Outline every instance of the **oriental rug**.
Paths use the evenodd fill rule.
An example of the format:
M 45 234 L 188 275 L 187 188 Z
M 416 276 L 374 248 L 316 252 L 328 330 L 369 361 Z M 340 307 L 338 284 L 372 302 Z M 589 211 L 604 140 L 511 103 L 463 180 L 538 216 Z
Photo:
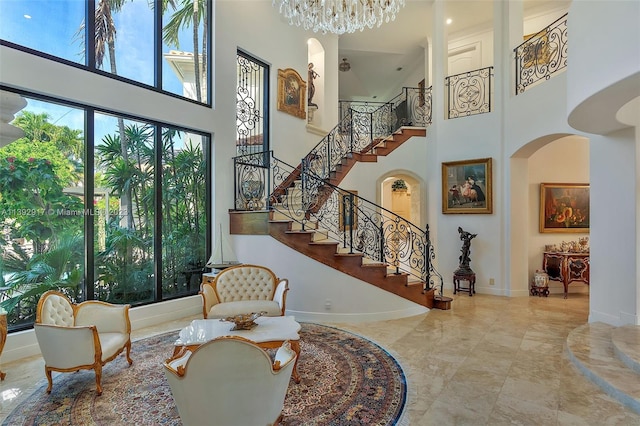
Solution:
M 362 425 L 395 425 L 399 423 L 405 406 L 407 389 L 405 376 L 400 365 L 388 352 L 373 342 L 343 330 L 317 324 L 303 323 L 301 331 L 301 352 L 298 368 L 301 379 L 299 385 L 291 380 L 285 401 L 283 425 L 333 425 L 337 426 Z M 129 367 L 123 355 L 104 366 L 102 379 L 103 395 L 96 396 L 94 373 L 88 370 L 54 375 L 53 392 L 47 396 L 45 379 L 32 395 L 14 409 L 4 421 L 2 425 L 181 425 L 180 419 L 161 365 L 171 353 L 179 332 L 175 331 L 132 342 L 133 365 Z

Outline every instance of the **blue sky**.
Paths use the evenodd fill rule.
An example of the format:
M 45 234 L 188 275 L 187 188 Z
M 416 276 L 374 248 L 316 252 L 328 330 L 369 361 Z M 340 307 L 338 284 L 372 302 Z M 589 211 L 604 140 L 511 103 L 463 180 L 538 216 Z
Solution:
M 84 20 L 86 4 L 84 0 L 0 0 L 0 38 L 75 62 L 83 64 L 82 45 L 76 34 Z M 124 4 L 123 8 L 113 16 L 117 30 L 116 43 L 116 61 L 119 75 L 147 84 L 153 84 L 153 11 L 149 6 L 147 0 L 134 0 Z M 82 130 L 84 122 L 83 114 L 71 108 L 30 100 L 26 110 L 37 113 L 46 112 L 51 116 L 51 122 Z M 163 69 L 163 81 L 165 89 L 174 93 L 182 94 L 182 84 L 165 61 Z M 181 38 L 180 50 L 192 51 L 191 33 L 188 29 Z M 113 132 L 112 128 L 99 130 L 100 124 L 96 123 L 97 132 L 102 134 L 106 131 Z M 104 70 L 111 70 L 107 57 L 104 64 Z M 168 52 L 169 48 L 164 46 L 163 51 Z M 170 18 L 166 17 L 165 22 Z

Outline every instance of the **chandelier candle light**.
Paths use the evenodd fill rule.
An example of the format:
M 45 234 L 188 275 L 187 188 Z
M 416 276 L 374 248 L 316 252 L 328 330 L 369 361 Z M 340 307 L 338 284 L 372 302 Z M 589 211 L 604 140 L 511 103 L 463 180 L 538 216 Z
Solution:
M 395 19 L 397 13 L 405 4 L 405 0 L 273 0 L 273 6 L 278 6 L 281 14 L 288 19 L 290 25 L 302 26 L 306 30 L 312 30 L 316 32 L 341 34 L 346 33 L 352 33 L 358 30 L 362 31 L 366 27 L 371 29 L 375 26 L 379 27 L 384 22 L 389 22 Z

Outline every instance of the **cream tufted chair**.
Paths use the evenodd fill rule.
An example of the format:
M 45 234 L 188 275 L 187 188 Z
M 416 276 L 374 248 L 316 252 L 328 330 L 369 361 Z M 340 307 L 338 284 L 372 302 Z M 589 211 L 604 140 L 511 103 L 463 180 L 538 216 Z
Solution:
M 287 341 L 277 350 L 273 361 L 265 351 L 249 340 L 236 336 L 226 336 L 204 343 L 192 352 L 187 349 L 164 363 L 164 371 L 182 421 L 185 426 L 194 425 L 255 426 L 274 425 L 280 423 L 286 393 L 295 363 L 296 355 Z
M 285 314 L 286 296 L 288 289 L 288 279 L 279 279 L 268 267 L 246 264 L 225 268 L 211 281 L 206 281 L 201 284 L 200 294 L 203 300 L 203 315 L 205 319 L 212 318 L 223 318 L 240 314 L 259 312 L 266 312 L 266 316 L 281 316 Z
M 131 344 L 130 336 L 131 328 L 129 316 L 129 305 L 115 305 L 99 301 L 86 301 L 75 305 L 62 293 L 55 291 L 46 291 L 39 300 L 34 328 L 39 346 L 45 362 L 45 373 L 48 380 L 47 394 L 52 390 L 52 371 L 71 372 L 83 369 L 95 369 L 97 395 L 102 393 L 101 380 L 102 366 L 114 359 L 126 348 L 127 363 L 132 364 L 130 356 Z

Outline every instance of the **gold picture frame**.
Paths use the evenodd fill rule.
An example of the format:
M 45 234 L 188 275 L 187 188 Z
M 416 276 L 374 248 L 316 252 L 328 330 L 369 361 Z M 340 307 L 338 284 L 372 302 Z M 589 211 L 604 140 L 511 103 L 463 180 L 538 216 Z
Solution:
M 278 68 L 278 82 L 277 109 L 302 119 L 306 119 L 306 113 L 305 106 L 307 102 L 306 95 L 306 91 L 307 85 L 298 72 L 290 67 L 283 70 Z
M 589 233 L 590 223 L 590 218 L 589 209 L 590 201 L 589 184 L 583 183 L 540 183 L 540 218 L 539 229 L 540 233 Z
M 492 214 L 492 158 L 477 159 L 448 162 L 442 162 L 442 214 Z
M 340 231 L 348 231 L 352 229 L 357 229 L 358 215 L 357 204 L 358 206 L 358 192 L 353 190 L 345 190 L 343 191 L 338 191 L 339 201 L 339 227 Z M 353 194 L 353 209 L 350 208 L 352 203 L 350 201 Z M 350 214 L 352 210 L 353 214 Z

